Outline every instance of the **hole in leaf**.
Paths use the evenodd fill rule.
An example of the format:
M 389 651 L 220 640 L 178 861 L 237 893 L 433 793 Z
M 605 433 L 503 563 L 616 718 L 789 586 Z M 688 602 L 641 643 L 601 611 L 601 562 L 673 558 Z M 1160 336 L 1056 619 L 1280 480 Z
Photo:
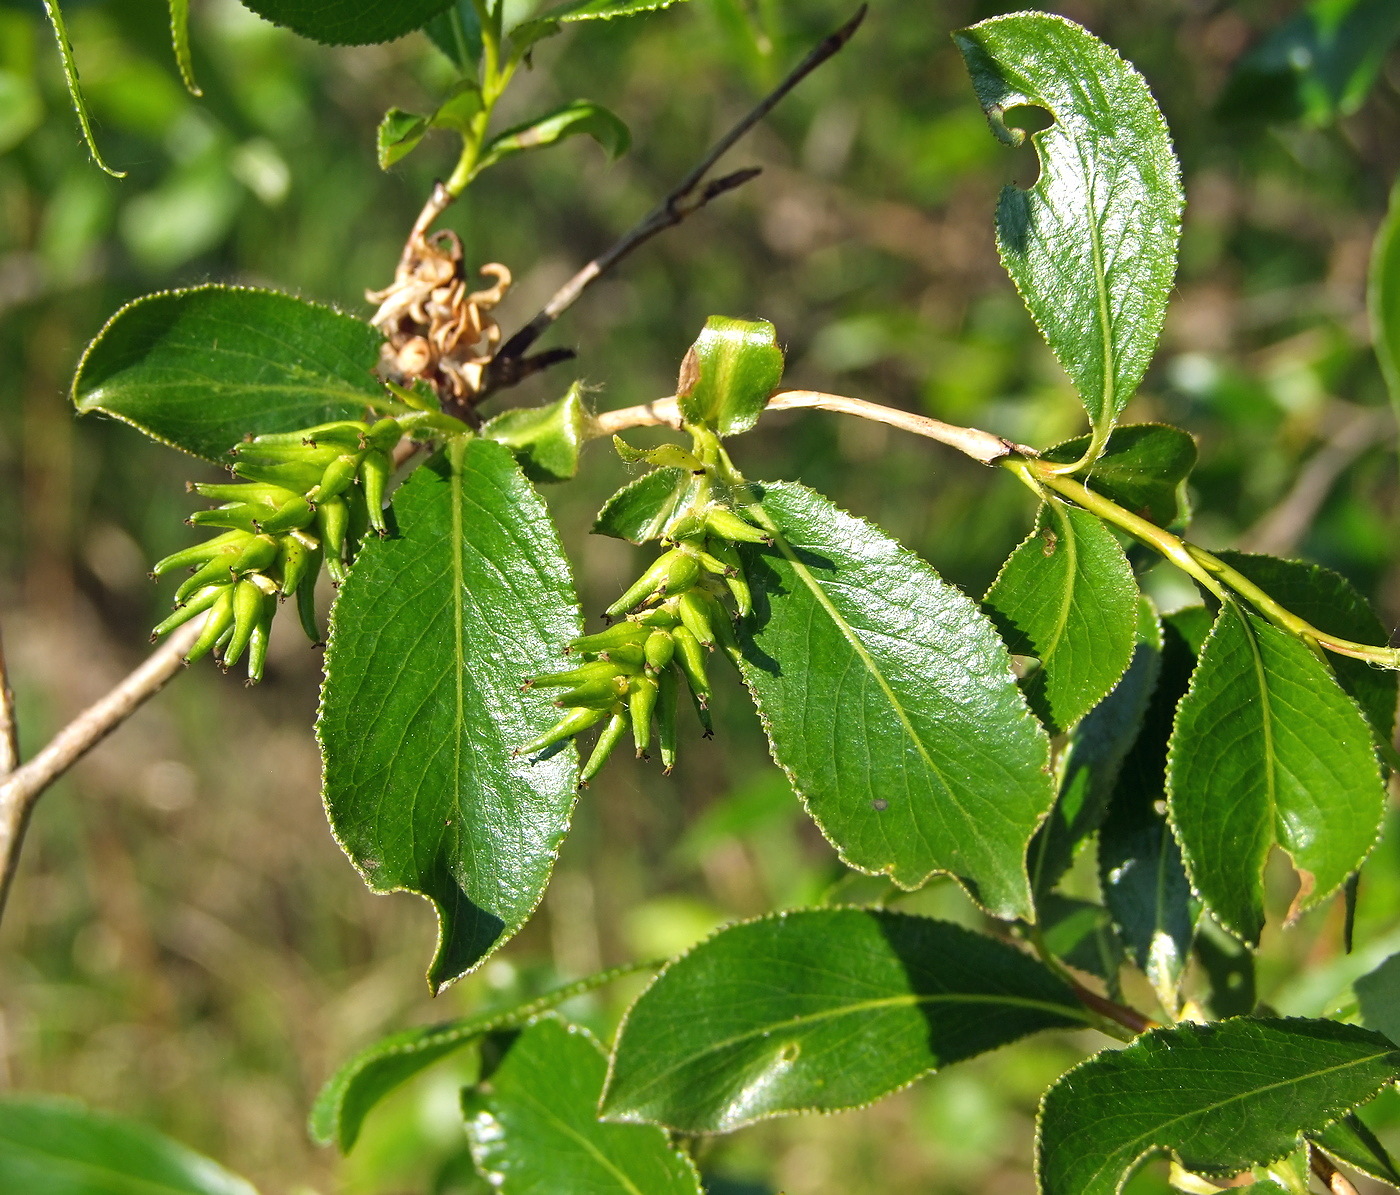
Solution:
M 1030 190 L 1038 182 L 1041 170 L 1040 155 L 1031 136 L 1051 128 L 1056 122 L 1050 111 L 1040 105 L 1011 105 L 999 113 L 1001 122 L 1008 132 L 1012 147 L 1012 157 L 1007 180 L 1022 190 Z

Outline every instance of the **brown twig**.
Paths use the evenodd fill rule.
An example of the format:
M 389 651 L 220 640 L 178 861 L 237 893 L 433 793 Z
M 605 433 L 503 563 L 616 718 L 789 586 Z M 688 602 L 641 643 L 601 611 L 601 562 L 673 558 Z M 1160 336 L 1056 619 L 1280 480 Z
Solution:
M 1308 1148 L 1309 1162 L 1312 1172 L 1324 1183 L 1331 1195 L 1359 1195 L 1356 1187 L 1337 1168 L 1328 1157 L 1310 1142 Z
M 19 766 L 20 760 L 15 702 L 15 698 L 9 679 L 2 641 L 0 644 L 0 777 L 8 775 Z
M 577 300 L 591 283 L 652 237 L 676 225 L 719 196 L 746 183 L 759 174 L 760 168 L 745 168 L 701 185 L 714 164 L 806 77 L 843 48 L 862 23 L 868 7 L 864 3 L 850 21 L 824 39 L 778 85 L 711 147 L 702 159 L 653 210 L 602 253 L 569 279 L 528 323 L 508 339 L 497 352 L 487 375 L 485 394 L 520 380 L 513 368 L 550 325 Z
M 1114 1022 L 1125 1027 L 1135 1034 L 1140 1034 L 1159 1027 L 1159 1023 L 1147 1017 L 1136 1010 L 1120 1004 L 1097 994 L 1076 982 L 1073 986 L 1074 995 L 1084 1006 Z
M 38 798 L 84 755 L 120 725 L 182 669 L 183 657 L 198 636 L 203 619 L 196 619 L 179 628 L 131 674 L 62 729 L 33 758 L 0 781 L 0 916 L 14 876 L 27 825 Z
M 990 465 L 1010 455 L 1035 456 L 1034 450 L 979 429 L 962 427 L 913 413 L 886 407 L 860 399 L 805 390 L 780 391 L 769 399 L 766 410 L 817 409 L 852 415 L 891 426 L 947 445 L 982 463 Z M 665 425 L 680 428 L 681 420 L 674 396 L 637 406 L 605 412 L 594 417 L 592 436 L 607 436 L 633 427 Z

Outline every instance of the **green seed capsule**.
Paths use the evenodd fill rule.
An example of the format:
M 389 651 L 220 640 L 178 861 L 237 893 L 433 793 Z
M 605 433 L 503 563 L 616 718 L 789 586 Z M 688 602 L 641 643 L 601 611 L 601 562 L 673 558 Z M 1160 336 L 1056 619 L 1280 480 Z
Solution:
M 582 665 L 570 670 L 537 676 L 528 682 L 528 687 L 549 688 L 569 688 L 592 683 L 616 676 L 618 672 L 617 668 L 606 662 L 595 662 Z
M 258 522 L 262 531 L 275 535 L 309 526 L 316 514 L 316 509 L 305 497 L 295 496 Z
M 647 629 L 641 626 L 635 621 L 626 620 L 618 623 L 599 633 L 583 636 L 572 641 L 566 650 L 571 653 L 598 653 L 616 647 L 643 642 L 648 633 Z
M 230 570 L 235 574 L 240 576 L 248 572 L 261 572 L 269 568 L 277 561 L 279 553 L 278 541 L 270 535 L 263 534 L 251 537 L 242 550 L 234 559 L 230 565 Z
M 234 586 L 233 605 L 233 634 L 223 652 L 221 663 L 225 670 L 236 662 L 246 649 L 251 639 L 255 626 L 267 616 L 266 608 L 268 600 L 260 587 L 250 580 L 241 580 Z
M 648 674 L 654 676 L 668 668 L 674 656 L 675 646 L 673 637 L 667 630 L 657 629 L 648 638 L 644 646 L 645 669 Z
M 272 616 L 270 609 L 267 616 L 255 625 L 249 641 L 248 649 L 247 684 L 254 684 L 262 679 L 269 645 Z
M 622 670 L 634 673 L 643 667 L 645 660 L 642 644 L 629 644 L 610 648 L 600 655 L 600 659 L 607 661 Z
M 262 530 L 262 520 L 273 514 L 273 509 L 261 504 L 242 503 L 238 504 L 227 504 L 217 509 L 194 512 L 187 521 L 192 525 L 234 529 L 256 534 Z
M 715 641 L 712 616 L 714 609 L 712 600 L 707 600 L 708 596 L 698 589 L 692 589 L 679 596 L 678 611 L 684 626 L 706 649 L 712 649 Z
M 226 584 L 208 585 L 196 593 L 162 622 L 155 627 L 151 635 L 152 641 L 168 633 L 192 618 L 209 609 L 228 588 Z
M 234 580 L 231 565 L 235 556 L 233 552 L 225 552 L 207 563 L 188 578 L 178 587 L 174 595 L 174 600 L 177 605 L 184 603 L 196 592 L 209 585 L 228 585 Z
M 153 565 L 152 574 L 158 577 L 182 568 L 197 567 L 226 552 L 240 550 L 249 533 L 233 530 L 167 556 Z
M 693 552 L 683 549 L 678 549 L 670 553 L 670 565 L 667 571 L 663 592 L 667 595 L 681 594 L 688 590 L 699 580 L 701 572 L 701 562 Z
M 672 632 L 676 648 L 676 658 L 699 705 L 707 707 L 711 691 L 706 672 L 706 654 L 695 636 L 688 628 L 680 626 Z
M 718 576 L 727 576 L 735 571 L 734 567 L 708 551 L 704 540 L 692 539 L 686 541 L 680 545 L 683 550 L 693 555 L 703 569 Z
M 315 605 L 315 587 L 316 577 L 319 572 L 319 567 L 306 575 L 296 590 L 297 611 L 303 629 L 313 646 L 318 646 L 323 642 L 319 629 Z
M 339 420 L 321 424 L 309 428 L 287 433 L 271 433 L 258 436 L 251 442 L 254 446 L 319 446 L 324 444 L 346 448 L 360 448 L 370 426 L 362 421 Z
M 201 496 L 212 501 L 223 502 L 264 504 L 274 509 L 299 494 L 280 485 L 255 482 L 239 482 L 218 484 L 194 483 L 190 488 Z
M 703 535 L 706 529 L 704 513 L 692 509 L 675 517 L 664 530 L 663 541 L 676 542 Z
M 294 444 L 253 441 L 239 444 L 232 452 L 239 462 L 262 466 L 271 466 L 292 464 L 317 469 L 317 481 L 320 473 L 333 460 L 344 452 L 346 448 L 335 445 L 316 446 L 299 441 Z
M 710 507 L 705 516 L 706 529 L 717 538 L 724 540 L 762 544 L 772 544 L 772 538 L 768 533 L 752 525 L 733 512 L 720 505 Z
M 674 608 L 674 601 L 669 601 L 656 609 L 647 611 L 635 617 L 635 621 L 643 626 L 669 629 L 679 624 L 680 620 Z
M 666 586 L 670 571 L 672 558 L 680 553 L 671 551 L 658 558 L 624 594 L 608 608 L 606 613 L 609 618 L 618 618 L 634 607 L 664 591 Z
M 299 531 L 292 531 L 279 539 L 279 573 L 281 578 L 280 591 L 286 597 L 295 592 L 309 574 L 318 573 L 320 566 L 320 545 L 312 538 Z
M 597 681 L 569 690 L 556 699 L 555 705 L 561 707 L 576 707 L 609 708 L 627 696 L 628 688 L 627 678 L 620 675 L 616 675 L 609 679 Z
M 332 565 L 338 566 L 344 555 L 349 517 L 349 507 L 344 498 L 334 497 L 317 505 L 315 515 L 319 536 L 325 552 L 327 565 L 335 576 L 336 569 Z M 340 576 L 337 580 L 343 580 L 343 569 Z
M 388 455 L 392 453 L 403 436 L 403 428 L 397 419 L 386 417 L 379 420 L 368 429 L 365 437 L 372 451 Z
M 649 677 L 637 677 L 632 680 L 628 693 L 629 712 L 637 758 L 645 758 L 650 745 L 652 716 L 658 702 L 659 688 L 657 682 Z
M 712 718 L 708 708 L 707 700 L 702 700 L 702 696 L 692 688 L 691 693 L 692 700 L 698 719 L 701 724 L 704 738 L 709 739 L 714 738 L 714 728 Z
M 392 462 L 387 453 L 377 449 L 372 449 L 364 454 L 360 464 L 360 473 L 366 510 L 370 525 L 380 537 L 388 533 L 384 518 L 385 493 L 392 470 Z
M 572 710 L 546 732 L 515 750 L 514 755 L 539 753 L 554 744 L 584 731 L 596 724 L 608 715 L 608 710 L 583 707 Z
M 675 669 L 667 668 L 661 672 L 658 678 L 657 728 L 660 753 L 664 774 L 670 774 L 676 763 L 676 724 L 678 700 L 678 681 Z
M 626 732 L 628 724 L 627 716 L 620 711 L 613 714 L 594 747 L 580 775 L 580 787 L 586 786 L 600 771 L 611 753 Z
M 297 494 L 303 495 L 319 483 L 324 468 L 306 462 L 296 461 L 281 464 L 261 465 L 239 460 L 232 467 L 235 476 L 251 481 L 275 485 Z
M 198 638 L 184 657 L 187 662 L 192 662 L 211 651 L 225 634 L 233 628 L 234 618 L 233 603 L 235 587 L 231 585 L 222 587 L 222 591 L 212 604 Z
M 342 494 L 354 481 L 359 470 L 360 458 L 358 454 L 342 454 L 330 462 L 324 469 L 319 484 L 306 493 L 306 498 L 313 503 L 320 503 Z

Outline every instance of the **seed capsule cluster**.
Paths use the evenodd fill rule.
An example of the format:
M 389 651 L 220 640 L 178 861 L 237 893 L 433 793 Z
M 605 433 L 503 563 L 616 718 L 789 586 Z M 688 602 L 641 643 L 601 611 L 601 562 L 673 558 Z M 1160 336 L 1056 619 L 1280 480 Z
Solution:
M 604 728 L 581 773 L 581 784 L 589 783 L 630 728 L 638 758 L 647 758 L 653 738 L 653 722 L 662 763 L 669 774 L 676 761 L 676 717 L 681 681 L 687 687 L 707 738 L 713 734 L 709 705 L 708 657 L 718 644 L 733 660 L 739 651 L 733 621 L 752 612 L 751 593 L 735 546 L 737 542 L 769 543 L 769 536 L 726 507 L 717 503 L 684 516 L 670 528 L 667 540 L 672 546 L 607 610 L 608 619 L 622 619 L 601 632 L 574 640 L 566 650 L 583 661 L 573 669 L 533 678 L 526 686 L 564 689 L 555 704 L 568 711 L 551 729 L 520 748 L 517 753 L 533 754 L 601 723 Z
M 271 621 L 279 601 L 295 594 L 303 628 L 314 643 L 320 639 L 314 603 L 314 588 L 323 563 L 337 585 L 342 580 L 357 543 L 370 528 L 384 535 L 383 500 L 392 469 L 391 453 L 405 430 L 398 420 L 387 418 L 375 422 L 339 421 L 296 432 L 254 437 L 234 447 L 233 484 L 194 484 L 189 488 L 220 505 L 191 515 L 189 524 L 223 530 L 217 537 L 164 558 L 153 567 L 153 577 L 187 568 L 192 572 L 175 593 L 176 610 L 153 630 L 153 640 L 207 610 L 201 633 L 185 658 L 191 661 L 213 651 L 223 668 L 231 667 L 247 651 L 249 683 L 262 678 Z

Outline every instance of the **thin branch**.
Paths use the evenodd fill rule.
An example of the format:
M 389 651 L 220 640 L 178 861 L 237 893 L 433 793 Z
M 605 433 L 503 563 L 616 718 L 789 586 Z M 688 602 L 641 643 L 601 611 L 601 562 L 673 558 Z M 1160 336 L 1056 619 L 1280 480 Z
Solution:
M 1326 1155 L 1310 1142 L 1308 1146 L 1309 1161 L 1311 1170 L 1324 1184 L 1331 1195 L 1359 1195 L 1355 1186 L 1343 1175 Z
M 15 698 L 10 682 L 2 642 L 0 642 L 0 777 L 10 774 L 19 766 L 20 760 L 15 702 Z
M 746 168 L 700 185 L 714 164 L 806 77 L 841 50 L 859 28 L 868 8 L 863 3 L 852 19 L 818 44 L 786 78 L 712 146 L 701 160 L 654 209 L 612 245 L 565 283 L 531 321 L 508 339 L 498 351 L 488 374 L 486 393 L 510 383 L 509 363 L 523 356 L 547 328 L 582 295 L 584 289 L 650 238 L 676 225 L 719 196 L 748 182 L 761 171 L 757 168 Z
M 167 641 L 117 686 L 70 722 L 33 758 L 0 781 L 0 915 L 15 873 L 25 832 L 36 800 L 83 756 L 119 726 L 181 670 L 184 656 L 197 637 L 204 619 L 195 619 L 171 633 Z
M 982 463 L 991 465 L 1011 455 L 1036 456 L 1034 450 L 979 429 L 962 427 L 913 413 L 886 407 L 860 399 L 805 390 L 795 390 L 776 393 L 768 401 L 767 410 L 817 409 L 852 415 L 891 426 L 945 444 Z M 681 420 L 675 397 L 670 397 L 637 406 L 601 413 L 594 418 L 592 436 L 606 436 L 634 427 L 663 425 L 680 428 Z

